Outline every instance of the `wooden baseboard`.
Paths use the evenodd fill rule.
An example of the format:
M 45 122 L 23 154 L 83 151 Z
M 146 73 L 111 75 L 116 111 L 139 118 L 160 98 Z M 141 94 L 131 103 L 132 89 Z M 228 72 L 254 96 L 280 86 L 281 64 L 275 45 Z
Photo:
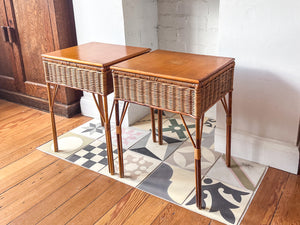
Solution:
M 44 99 L 39 98 L 26 95 L 21 93 L 9 91 L 1 89 L 0 90 L 0 98 L 4 99 L 34 108 L 44 111 L 49 111 L 49 108 L 48 101 Z M 69 118 L 79 113 L 80 113 L 80 102 L 79 101 L 73 103 L 69 105 L 67 105 L 59 103 L 55 103 L 54 108 L 54 110 L 55 114 Z

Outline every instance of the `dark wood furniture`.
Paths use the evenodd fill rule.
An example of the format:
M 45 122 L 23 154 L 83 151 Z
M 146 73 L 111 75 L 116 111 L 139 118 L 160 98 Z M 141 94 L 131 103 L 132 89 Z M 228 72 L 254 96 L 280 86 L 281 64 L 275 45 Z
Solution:
M 49 106 L 51 117 L 53 136 L 54 147 L 55 151 L 58 151 L 57 135 L 54 114 L 53 110 L 54 102 L 58 86 L 68 87 L 73 89 L 91 92 L 93 96 L 105 128 L 109 172 L 114 175 L 113 153 L 112 152 L 111 135 L 110 122 L 111 114 L 108 109 L 107 95 L 113 92 L 113 84 L 110 66 L 114 64 L 122 61 L 145 53 L 150 51 L 150 49 L 146 48 L 133 47 L 100 43 L 93 42 L 45 54 L 42 55 L 45 73 L 45 78 L 48 91 Z M 95 94 L 98 94 L 98 102 L 95 95 Z M 51 92 L 52 86 L 54 90 L 52 94 Z
M 0 78 L 0 97 L 12 101 L 43 110 L 48 110 L 47 93 L 47 89 L 45 83 L 41 58 L 41 54 L 76 45 L 77 44 L 73 11 L 72 0 L 29 0 L 25 1 L 21 0 L 0 0 Z M 80 111 L 79 99 L 82 94 L 81 92 L 66 88 L 60 88 L 57 98 L 56 107 L 56 113 L 69 117 Z
M 149 106 L 149 107 L 159 109 L 159 119 L 161 116 L 161 110 L 179 113 L 194 147 L 196 190 L 196 199 L 197 207 L 201 209 L 201 143 L 204 115 L 205 112 L 218 101 L 221 100 L 227 115 L 227 133 L 226 164 L 230 167 L 231 123 L 232 97 L 233 85 L 234 59 L 230 58 L 200 55 L 158 50 L 152 52 L 133 59 L 122 62 L 111 67 L 113 74 L 116 114 L 116 127 L 118 143 L 119 157 L 120 177 L 124 176 L 122 145 L 121 127 L 123 118 L 129 102 Z M 182 115 L 187 115 L 195 118 L 196 132 L 196 140 L 194 141 L 187 127 L 184 119 Z M 119 122 L 118 100 L 126 101 L 120 121 Z M 225 97 L 228 93 L 228 104 Z M 158 127 L 161 129 L 161 118 Z

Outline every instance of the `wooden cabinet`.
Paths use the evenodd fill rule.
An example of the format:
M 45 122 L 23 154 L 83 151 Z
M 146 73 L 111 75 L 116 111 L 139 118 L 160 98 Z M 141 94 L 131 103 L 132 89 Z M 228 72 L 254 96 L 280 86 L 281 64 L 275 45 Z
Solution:
M 44 110 L 48 110 L 47 93 L 41 56 L 41 54 L 76 45 L 76 38 L 72 0 L 0 0 L 0 24 L 1 28 L 0 47 L 0 97 L 9 100 Z M 60 87 L 56 100 L 56 113 L 62 115 L 70 117 L 79 111 L 79 100 L 82 92 L 66 88 Z

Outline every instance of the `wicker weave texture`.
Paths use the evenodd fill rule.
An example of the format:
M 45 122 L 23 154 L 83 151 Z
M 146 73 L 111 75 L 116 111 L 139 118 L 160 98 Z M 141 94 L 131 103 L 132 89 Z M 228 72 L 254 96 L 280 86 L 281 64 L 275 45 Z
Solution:
M 228 93 L 228 92 L 233 90 L 233 76 L 234 72 L 232 64 L 214 75 L 208 79 L 200 83 L 199 87 L 197 90 L 196 99 L 197 97 L 197 110 L 196 114 L 200 117 L 201 113 L 205 112 L 218 101 Z
M 101 94 L 105 94 L 107 87 L 104 86 L 107 85 L 106 78 L 103 74 L 103 72 L 98 70 L 94 70 L 67 65 L 59 63 L 51 62 L 43 60 L 45 75 L 46 82 L 49 82 L 67 86 L 72 88 L 76 88 L 82 90 Z
M 116 72 L 116 70 L 113 74 L 114 84 L 115 98 L 135 102 L 146 105 L 166 109 L 173 111 L 177 111 L 182 112 L 188 114 L 195 115 L 196 110 L 195 107 L 195 99 L 196 90 L 189 85 L 187 86 L 183 81 L 181 85 L 179 83 L 173 84 L 151 80 L 145 78 L 128 76 L 128 73 Z
M 196 84 L 192 84 L 187 82 L 175 81 L 167 79 L 155 78 L 149 76 L 113 70 L 113 77 L 115 97 L 116 99 L 139 103 L 144 105 L 157 107 L 163 109 L 190 115 L 195 117 L 199 117 L 213 105 L 230 91 L 232 91 L 233 85 L 233 72 L 234 64 L 231 64 L 222 70 L 211 76 L 207 79 Z

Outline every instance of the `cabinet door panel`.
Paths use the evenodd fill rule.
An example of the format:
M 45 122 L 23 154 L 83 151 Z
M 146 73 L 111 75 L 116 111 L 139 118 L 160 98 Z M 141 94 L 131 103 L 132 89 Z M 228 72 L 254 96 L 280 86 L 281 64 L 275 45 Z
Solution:
M 23 60 L 25 75 L 24 82 L 29 81 L 34 83 L 43 84 L 45 83 L 43 67 L 42 66 L 41 54 L 43 53 L 50 52 L 55 50 L 54 46 L 53 37 L 51 26 L 51 22 L 48 8 L 48 4 L 47 0 L 13 0 L 14 10 L 16 22 L 18 29 L 21 52 Z
M 12 46 L 9 42 L 5 42 L 4 38 L 3 37 L 2 28 L 0 31 L 0 88 L 3 88 L 7 90 L 15 90 L 15 83 L 14 76 L 15 78 L 13 51 Z M 0 27 L 3 26 L 7 27 L 8 26 L 4 3 L 2 0 L 0 0 Z
M 2 41 L 2 39 L 1 38 L 0 45 L 0 53 L 1 51 L 0 58 L 0 74 L 1 76 L 14 77 L 13 63 L 12 58 L 13 60 L 12 49 L 9 43 L 7 42 Z
M 0 97 L 23 104 L 43 109 L 44 110 L 48 108 L 47 95 L 47 90 L 45 82 L 43 66 L 41 58 L 41 54 L 53 51 L 57 49 L 76 45 L 76 39 L 72 4 L 72 0 L 0 0 L 0 26 L 10 27 L 11 35 L 14 39 L 13 43 L 6 42 L 2 40 L 2 34 L 0 29 Z M 57 109 L 63 115 L 69 116 L 79 111 L 79 101 L 81 92 L 66 88 L 60 86 L 55 101 L 59 103 Z

